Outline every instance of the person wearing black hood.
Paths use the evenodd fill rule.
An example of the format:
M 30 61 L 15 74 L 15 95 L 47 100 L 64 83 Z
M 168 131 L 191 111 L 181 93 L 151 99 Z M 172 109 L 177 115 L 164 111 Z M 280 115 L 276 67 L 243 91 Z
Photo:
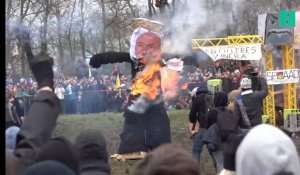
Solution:
M 207 129 L 212 125 L 217 122 L 217 116 L 219 112 L 218 110 L 225 111 L 226 108 L 228 104 L 228 95 L 223 92 L 216 92 L 214 95 L 214 108 L 211 109 L 213 110 L 210 110 L 207 116 Z
M 79 154 L 80 165 L 79 170 L 80 168 L 80 175 L 110 175 L 111 171 L 110 166 L 108 160 L 108 155 L 106 145 L 106 141 L 104 137 L 100 131 L 94 130 L 85 130 L 78 135 L 75 141 L 75 146 Z
M 203 142 L 207 144 L 207 147 L 212 158 L 216 169 L 217 173 L 220 173 L 223 168 L 223 149 L 222 144 L 224 141 L 221 136 L 220 130 L 217 124 L 217 120 L 219 112 L 225 112 L 227 104 L 228 104 L 228 97 L 226 93 L 222 92 L 216 92 L 214 95 L 214 108 L 213 108 L 208 112 L 207 117 L 207 125 L 206 127 L 207 131 L 204 137 Z M 227 117 L 225 116 L 220 116 L 223 117 Z
M 202 150 L 203 142 L 203 138 L 206 132 L 207 128 L 207 120 L 206 120 L 208 112 L 207 105 L 208 107 L 208 101 L 206 100 L 209 95 L 208 89 L 206 84 L 202 83 L 198 88 L 196 94 L 197 95 L 192 98 L 192 104 L 189 115 L 189 122 L 190 120 L 189 128 L 192 133 L 196 133 L 194 140 L 193 148 L 192 150 L 194 158 L 200 162 L 200 158 Z M 199 123 L 199 129 L 198 126 L 198 121 Z M 197 126 L 196 128 L 194 127 Z

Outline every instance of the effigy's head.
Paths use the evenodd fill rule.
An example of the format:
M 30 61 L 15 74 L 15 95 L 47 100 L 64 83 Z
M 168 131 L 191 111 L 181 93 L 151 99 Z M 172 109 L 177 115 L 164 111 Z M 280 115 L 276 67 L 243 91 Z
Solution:
M 134 30 L 131 37 L 130 48 L 130 53 L 131 59 L 135 62 L 140 62 L 144 64 L 153 63 L 160 61 L 161 57 L 162 37 L 163 39 L 164 33 L 164 26 L 160 23 L 155 21 L 151 21 L 146 19 L 140 18 L 135 18 L 137 19 L 133 19 L 132 26 L 133 30 Z
M 156 34 L 152 32 L 147 32 L 145 33 L 144 33 L 138 37 L 135 47 L 135 51 L 137 59 L 142 63 L 145 64 L 156 62 L 157 62 L 160 60 L 161 56 L 161 38 Z

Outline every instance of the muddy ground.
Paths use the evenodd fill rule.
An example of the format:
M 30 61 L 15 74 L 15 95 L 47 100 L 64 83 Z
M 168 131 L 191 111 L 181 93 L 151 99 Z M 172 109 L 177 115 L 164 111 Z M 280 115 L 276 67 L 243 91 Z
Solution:
M 54 133 L 54 136 L 65 136 L 73 142 L 77 135 L 82 131 L 86 129 L 95 129 L 103 132 L 107 142 L 107 147 L 110 155 L 116 153 L 118 147 L 119 141 L 119 135 L 121 132 L 123 121 L 122 115 L 113 113 L 103 113 L 99 114 L 81 115 L 77 115 L 63 116 L 59 117 L 58 124 Z M 192 140 L 190 138 L 190 134 L 187 130 L 188 116 L 188 110 L 175 110 L 169 112 L 170 122 L 171 120 L 171 125 L 172 143 L 179 145 L 191 153 L 192 144 Z M 135 165 L 136 161 L 119 162 L 117 161 L 111 160 L 112 175 L 123 175 L 130 174 Z M 202 169 L 202 175 L 214 175 L 214 170 L 212 162 L 205 148 L 202 158 L 201 156 L 202 161 L 201 165 Z M 300 151 L 300 139 L 296 139 L 295 142 L 299 153 Z

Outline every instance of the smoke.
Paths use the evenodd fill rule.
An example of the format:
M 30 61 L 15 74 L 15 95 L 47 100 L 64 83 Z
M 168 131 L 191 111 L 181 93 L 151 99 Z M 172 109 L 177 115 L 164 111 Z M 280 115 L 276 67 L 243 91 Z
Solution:
M 167 53 L 188 53 L 191 51 L 191 47 L 192 39 L 215 38 L 223 37 L 227 37 L 228 33 L 236 33 L 240 28 L 235 20 L 240 17 L 243 12 L 243 9 L 247 8 L 251 6 L 251 2 L 244 0 L 201 0 L 183 0 L 179 1 L 176 1 L 176 5 L 174 11 L 174 15 L 170 17 L 161 16 L 156 19 L 164 23 L 169 34 L 165 39 L 163 51 Z
M 7 29 L 5 33 L 6 40 L 12 40 L 16 39 L 23 42 L 31 40 L 30 39 L 30 34 L 31 32 L 27 26 L 20 24 L 16 22 L 10 21 L 12 22 L 6 23 L 6 25 Z
M 146 112 L 151 106 L 161 103 L 163 100 L 161 95 L 158 99 L 157 99 L 154 101 L 150 101 L 146 98 L 142 96 L 140 96 L 140 98 L 139 96 L 135 102 L 134 100 L 134 103 L 128 107 L 129 110 L 136 113 L 142 114 Z

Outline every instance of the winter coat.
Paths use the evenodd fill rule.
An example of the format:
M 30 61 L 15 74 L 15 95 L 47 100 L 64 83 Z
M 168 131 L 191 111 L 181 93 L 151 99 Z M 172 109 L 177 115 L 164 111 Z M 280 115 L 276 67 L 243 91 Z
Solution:
M 206 85 L 205 84 L 201 84 L 198 88 L 197 93 L 196 91 L 196 95 L 192 100 L 192 104 L 189 115 L 189 121 L 192 123 L 196 123 L 197 121 L 200 123 L 200 127 L 202 128 L 206 128 L 207 126 L 207 120 L 205 115 L 205 111 L 208 109 L 205 109 L 205 95 L 208 94 L 208 90 Z
M 6 175 L 19 175 L 24 169 L 32 164 L 38 151 L 43 146 L 51 139 L 52 132 L 55 127 L 57 118 L 61 110 L 59 100 L 54 93 L 50 92 L 40 91 L 35 97 L 33 103 L 30 108 L 29 113 L 25 121 L 21 127 L 20 131 L 17 136 L 16 147 L 14 153 L 6 152 Z
M 263 105 L 263 100 L 268 94 L 268 88 L 265 79 L 261 79 L 261 91 L 256 91 L 252 92 L 251 90 L 249 91 L 245 91 L 238 95 L 237 96 L 236 98 L 239 99 L 241 98 L 243 103 L 245 107 L 245 109 L 251 124 L 251 126 L 255 126 L 262 123 L 262 117 L 263 113 L 262 109 Z M 234 111 L 234 116 L 238 118 L 241 127 L 244 127 L 242 116 L 240 109 L 236 101 L 235 100 Z

